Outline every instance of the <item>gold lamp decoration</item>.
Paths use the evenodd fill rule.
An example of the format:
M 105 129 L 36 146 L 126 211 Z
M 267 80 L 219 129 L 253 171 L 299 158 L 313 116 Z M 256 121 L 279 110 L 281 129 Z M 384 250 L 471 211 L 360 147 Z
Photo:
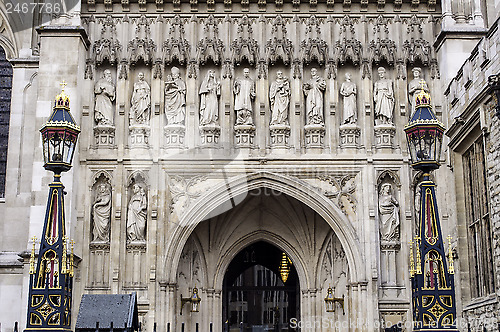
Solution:
M 290 269 L 291 264 L 292 266 L 292 262 L 285 252 L 283 252 L 279 267 L 279 270 L 281 278 L 284 284 L 287 280 L 289 275 Z
M 183 307 L 186 303 L 191 303 L 191 312 L 199 312 L 199 306 L 201 299 L 198 294 L 198 290 L 196 286 L 193 288 L 193 292 L 191 296 L 192 297 L 184 298 L 183 298 L 181 293 L 181 304 L 180 315 L 182 315 L 182 311 Z
M 334 295 L 334 288 L 330 287 L 329 287 L 327 291 L 327 294 L 324 300 L 326 308 L 326 312 L 334 312 L 335 310 L 335 303 L 338 302 L 341 306 L 343 311 L 343 315 L 345 314 L 344 305 L 344 295 L 340 298 L 336 298 Z

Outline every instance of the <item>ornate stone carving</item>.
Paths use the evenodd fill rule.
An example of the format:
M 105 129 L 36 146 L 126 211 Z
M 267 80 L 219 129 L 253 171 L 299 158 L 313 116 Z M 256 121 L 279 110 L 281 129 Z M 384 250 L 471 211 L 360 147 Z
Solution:
M 292 61 L 292 55 L 293 49 L 292 42 L 286 38 L 286 32 L 285 21 L 281 15 L 277 15 L 272 23 L 272 28 L 271 32 L 274 38 L 268 40 L 266 47 L 266 59 L 268 64 L 274 65 L 278 60 L 282 60 L 285 65 L 290 65 Z
M 383 183 L 379 189 L 378 206 L 380 226 L 380 230 L 381 240 L 387 242 L 392 242 L 394 241 L 399 242 L 399 227 L 400 223 L 399 214 L 399 202 L 394 198 L 392 185 L 389 183 Z
M 394 96 L 393 85 L 392 81 L 385 78 L 386 71 L 384 67 L 378 67 L 379 80 L 374 85 L 375 116 L 375 124 L 391 125 L 393 122 Z
M 186 109 L 186 85 L 184 81 L 180 78 L 180 70 L 176 67 L 171 67 L 171 75 L 168 75 L 165 84 L 165 113 L 167 125 L 184 125 Z
M 169 186 L 171 197 L 171 205 L 170 203 L 171 213 L 177 207 L 179 211 L 184 211 L 201 195 L 200 191 L 193 188 L 199 183 L 206 181 L 208 177 L 198 175 L 190 178 L 186 178 L 176 175 L 169 175 Z
M 335 290 L 335 297 L 342 297 L 348 282 L 348 264 L 346 255 L 338 238 L 334 235 L 332 235 L 329 240 L 325 248 L 324 254 L 321 265 L 321 287 L 325 290 L 329 287 L 333 287 Z
M 318 180 L 325 181 L 332 187 L 323 193 L 334 202 L 350 220 L 351 222 L 355 222 L 355 214 L 357 205 L 356 192 L 356 178 L 357 174 L 333 175 L 322 174 L 318 175 Z
M 144 80 L 144 75 L 141 71 L 138 75 L 138 81 L 134 85 L 129 116 L 131 125 L 147 125 L 149 124 L 151 109 L 151 104 L 150 87 L 148 83 Z
M 175 59 L 182 65 L 186 65 L 189 60 L 189 52 L 190 46 L 188 41 L 184 37 L 184 24 L 182 20 L 179 15 L 176 15 L 170 22 L 169 38 L 163 42 L 163 61 L 166 65 L 170 65 Z
M 244 125 L 235 125 L 234 129 L 235 131 L 235 143 L 238 148 L 249 148 L 253 146 L 254 142 L 255 130 L 255 126 L 253 125 L 248 125 L 242 124 Z
M 326 88 L 326 81 L 317 74 L 317 69 L 312 67 L 311 72 L 311 79 L 303 84 L 302 88 L 305 95 L 306 111 L 306 125 L 317 125 L 324 126 L 324 114 L 323 116 L 324 100 L 323 95 Z
M 309 124 L 304 126 L 305 134 L 305 138 L 306 148 L 322 148 L 324 143 L 324 139 L 325 129 L 324 124 Z
M 94 115 L 94 120 L 97 125 L 108 125 L 112 126 L 114 123 L 114 111 L 113 102 L 115 98 L 115 87 L 113 83 L 110 70 L 106 69 L 103 73 L 102 77 L 97 81 L 94 87 L 95 100 Z
M 115 65 L 119 61 L 121 53 L 122 47 L 117 37 L 116 32 L 116 25 L 113 19 L 110 15 L 107 15 L 106 18 L 99 20 L 102 25 L 101 31 L 101 35 L 100 39 L 96 40 L 93 46 L 93 50 L 95 58 L 95 62 L 97 65 L 101 65 L 107 60 L 111 65 Z
M 218 126 L 219 120 L 219 108 L 218 99 L 220 95 L 221 89 L 220 81 L 216 79 L 214 70 L 209 70 L 206 75 L 200 87 L 199 94 L 201 99 L 200 104 L 200 126 Z
M 234 83 L 233 92 L 235 96 L 234 103 L 234 107 L 236 114 L 236 126 L 241 125 L 253 125 L 253 110 L 252 103 L 256 96 L 255 83 L 249 76 L 250 71 L 247 67 L 243 71 L 245 77 L 236 79 Z
M 154 54 L 156 50 L 156 45 L 153 39 L 150 38 L 151 34 L 150 27 L 150 23 L 145 15 L 141 15 L 139 19 L 136 20 L 135 38 L 130 41 L 128 45 L 129 58 L 130 64 L 134 65 L 140 60 L 144 61 L 144 63 L 148 65 L 152 63 Z
M 103 148 L 115 148 L 115 126 L 105 125 L 94 126 L 94 142 L 96 147 Z
M 352 77 L 350 73 L 346 73 L 345 76 L 346 81 L 341 84 L 340 93 L 343 97 L 343 124 L 355 124 L 357 121 L 357 102 L 356 100 L 357 90 L 355 82 L 351 82 L 351 77 Z
M 328 58 L 328 47 L 326 42 L 320 38 L 321 34 L 320 22 L 316 16 L 312 14 L 307 21 L 307 25 L 306 32 L 308 38 L 301 42 L 301 55 L 300 59 L 304 64 L 308 65 L 314 61 L 316 61 L 319 65 L 323 66 L 326 62 Z
M 110 232 L 111 210 L 111 196 L 112 198 L 111 189 L 109 184 L 105 179 L 101 181 L 94 186 L 94 200 L 92 206 L 92 236 L 92 240 L 95 242 L 109 242 Z
M 146 238 L 146 225 L 148 205 L 147 192 L 145 184 L 136 182 L 135 182 L 129 187 L 131 197 L 128 204 L 127 219 L 127 240 L 130 242 L 144 242 Z
M 341 40 L 337 40 L 335 44 L 335 54 L 336 60 L 342 64 L 344 64 L 350 60 L 356 67 L 360 63 L 362 55 L 362 45 L 360 41 L 355 38 L 354 21 L 350 17 L 345 15 L 341 22 Z
M 212 60 L 215 65 L 219 65 L 223 62 L 224 44 L 222 40 L 218 36 L 218 24 L 217 20 L 213 15 L 209 15 L 204 21 L 204 38 L 198 42 L 197 49 L 197 61 L 199 65 L 205 65 L 208 60 Z
M 259 46 L 257 41 L 252 37 L 253 31 L 251 25 L 251 21 L 247 15 L 243 15 L 238 22 L 238 38 L 234 40 L 231 45 L 232 59 L 236 65 L 240 65 L 245 59 L 252 66 L 256 65 L 259 59 Z
M 276 80 L 272 82 L 269 93 L 270 102 L 271 110 L 271 125 L 288 125 L 288 117 L 290 98 L 291 92 L 289 79 L 283 76 L 282 72 L 278 70 Z
M 355 123 L 351 124 L 344 124 L 339 127 L 340 133 L 340 146 L 343 148 L 358 148 L 360 145 L 360 135 L 361 131 L 360 127 L 356 124 Z

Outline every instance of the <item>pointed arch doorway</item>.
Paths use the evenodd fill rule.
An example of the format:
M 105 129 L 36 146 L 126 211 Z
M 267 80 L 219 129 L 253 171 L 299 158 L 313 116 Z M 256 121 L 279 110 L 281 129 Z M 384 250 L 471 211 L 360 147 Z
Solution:
M 250 245 L 238 253 L 230 263 L 225 274 L 223 284 L 223 331 L 238 331 L 253 332 L 276 331 L 288 331 L 290 318 L 298 318 L 300 312 L 299 285 L 299 279 L 293 263 L 288 261 L 289 272 L 285 282 L 281 276 L 279 267 L 285 253 L 270 243 L 259 241 Z

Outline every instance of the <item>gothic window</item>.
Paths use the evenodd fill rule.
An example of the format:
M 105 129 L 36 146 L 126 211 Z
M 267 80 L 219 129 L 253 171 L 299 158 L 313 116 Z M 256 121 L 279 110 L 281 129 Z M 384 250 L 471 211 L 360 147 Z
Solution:
M 5 183 L 7 159 L 8 137 L 9 128 L 10 112 L 12 81 L 13 72 L 12 67 L 6 58 L 5 50 L 0 45 L 0 198 L 5 198 Z
M 492 261 L 492 241 L 490 221 L 488 192 L 487 188 L 483 138 L 479 137 L 463 155 L 466 214 L 466 219 L 468 230 L 469 266 L 470 271 L 471 295 L 473 298 L 487 295 L 494 292 L 494 275 Z

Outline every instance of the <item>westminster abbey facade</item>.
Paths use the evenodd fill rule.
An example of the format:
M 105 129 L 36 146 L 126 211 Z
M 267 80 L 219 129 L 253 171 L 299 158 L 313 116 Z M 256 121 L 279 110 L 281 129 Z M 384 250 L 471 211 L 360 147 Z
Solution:
M 12 332 L 16 321 L 22 330 L 26 324 L 30 253 L 34 236 L 41 237 L 50 173 L 44 170 L 39 130 L 46 121 L 63 80 L 71 102 L 71 112 L 81 129 L 72 169 L 61 177 L 67 192 L 65 209 L 68 234 L 75 242 L 76 265 L 73 298 L 74 322 L 82 294 L 137 294 L 139 320 L 144 331 L 158 331 L 382 331 L 399 322 L 402 331 L 411 331 L 410 242 L 415 236 L 419 207 L 418 187 L 423 175 L 411 169 L 404 128 L 414 110 L 414 95 L 423 89 L 431 94 L 434 111 L 447 128 L 440 169 L 434 173 L 443 233 L 455 267 L 458 325 L 461 331 L 497 331 L 500 327 L 500 115 L 491 87 L 500 72 L 500 32 L 498 28 L 499 2 L 476 0 L 325 0 L 191 1 L 179 0 L 81 0 L 26 14 L 10 0 L 0 3 L 0 270 L 0 330 Z M 191 312 L 191 304 L 180 299 L 191 297 L 196 288 L 201 299 L 198 312 Z M 329 287 L 337 300 L 332 313 L 324 309 Z

